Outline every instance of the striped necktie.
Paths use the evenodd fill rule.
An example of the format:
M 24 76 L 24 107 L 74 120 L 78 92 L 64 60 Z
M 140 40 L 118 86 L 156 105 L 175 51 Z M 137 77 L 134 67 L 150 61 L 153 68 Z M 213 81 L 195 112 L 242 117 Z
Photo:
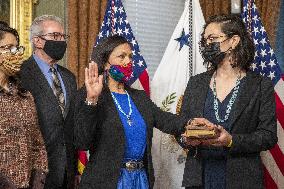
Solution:
M 57 99 L 62 112 L 63 114 L 64 112 L 65 104 L 65 100 L 63 90 L 58 76 L 57 71 L 54 67 L 52 67 L 50 68 L 52 75 L 52 89 Z

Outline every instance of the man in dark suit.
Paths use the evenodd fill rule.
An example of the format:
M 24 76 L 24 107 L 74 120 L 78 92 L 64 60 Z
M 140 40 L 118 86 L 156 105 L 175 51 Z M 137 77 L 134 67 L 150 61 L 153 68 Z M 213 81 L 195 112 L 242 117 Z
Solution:
M 73 188 L 76 161 L 75 156 L 75 150 L 73 146 L 73 130 L 74 98 L 76 91 L 76 81 L 74 75 L 67 69 L 56 63 L 64 56 L 67 44 L 66 43 L 67 36 L 64 32 L 63 25 L 60 18 L 50 15 L 43 15 L 35 19 L 32 24 L 30 30 L 30 37 L 33 47 L 33 53 L 31 57 L 23 63 L 21 71 L 22 85 L 33 94 L 36 105 L 40 128 L 44 138 L 46 147 L 48 154 L 48 161 L 49 171 L 45 185 L 45 189 L 60 189 Z

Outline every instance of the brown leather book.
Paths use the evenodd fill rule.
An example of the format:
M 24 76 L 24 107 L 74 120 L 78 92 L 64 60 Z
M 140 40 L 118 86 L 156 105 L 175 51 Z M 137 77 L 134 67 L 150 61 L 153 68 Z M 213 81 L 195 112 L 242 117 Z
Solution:
M 186 135 L 186 137 L 194 139 L 208 139 L 217 138 L 219 137 L 219 133 L 217 129 L 218 128 L 211 129 L 213 128 L 210 128 L 205 125 L 191 125 L 185 133 Z

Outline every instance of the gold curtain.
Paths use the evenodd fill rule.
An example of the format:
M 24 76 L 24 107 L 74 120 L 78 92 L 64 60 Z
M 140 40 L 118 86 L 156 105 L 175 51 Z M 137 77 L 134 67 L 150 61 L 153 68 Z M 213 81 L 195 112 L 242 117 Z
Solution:
M 107 0 L 68 0 L 68 23 L 67 25 L 68 29 L 68 33 L 70 34 L 70 39 L 68 40 L 67 63 L 67 68 L 75 74 L 79 88 L 83 85 L 84 81 L 84 70 L 89 62 L 91 52 L 97 35 L 100 29 L 100 26 L 103 20 L 107 2 Z
M 272 46 L 274 46 L 276 34 L 276 31 L 278 19 L 280 8 L 280 0 L 256 0 L 255 2 L 258 9 L 260 13 L 261 18 L 265 28 L 268 34 L 268 36 L 271 42 Z M 229 14 L 231 10 L 231 0 L 200 0 L 200 4 L 202 8 L 203 14 L 206 20 L 211 16 L 219 14 Z
M 222 14 L 229 14 L 230 12 L 231 0 L 200 0 L 200 5 L 202 9 L 202 10 L 205 20 L 207 20 L 210 16 Z

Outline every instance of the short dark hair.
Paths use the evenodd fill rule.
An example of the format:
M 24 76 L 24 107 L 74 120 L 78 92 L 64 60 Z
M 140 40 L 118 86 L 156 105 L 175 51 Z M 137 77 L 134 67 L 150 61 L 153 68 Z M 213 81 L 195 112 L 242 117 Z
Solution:
M 0 40 L 2 40 L 3 39 L 5 34 L 8 33 L 10 33 L 15 36 L 18 44 L 19 46 L 19 35 L 16 29 L 10 27 L 6 22 L 2 21 L 0 21 Z
M 240 41 L 236 48 L 231 51 L 232 55 L 232 59 L 234 62 L 233 66 L 235 67 L 239 67 L 240 69 L 248 71 L 254 59 L 255 49 L 254 44 L 245 26 L 245 25 L 239 15 L 216 15 L 211 17 L 210 17 L 204 26 L 204 30 L 202 34 L 202 38 L 200 44 L 201 48 L 204 48 L 206 44 L 205 42 L 204 35 L 205 28 L 210 24 L 212 23 L 216 23 L 220 24 L 221 28 L 221 31 L 228 37 L 232 37 L 233 35 L 237 35 L 240 37 Z M 209 62 L 204 61 L 204 65 L 206 65 L 208 69 L 212 69 L 215 70 L 217 69 L 217 65 L 212 64 Z
M 100 43 L 93 48 L 91 59 L 92 60 L 98 64 L 98 68 L 99 74 L 102 74 L 104 71 L 105 66 L 108 61 L 110 55 L 114 49 L 115 48 L 120 45 L 122 44 L 129 43 L 124 37 L 118 35 L 114 35 L 103 39 Z

